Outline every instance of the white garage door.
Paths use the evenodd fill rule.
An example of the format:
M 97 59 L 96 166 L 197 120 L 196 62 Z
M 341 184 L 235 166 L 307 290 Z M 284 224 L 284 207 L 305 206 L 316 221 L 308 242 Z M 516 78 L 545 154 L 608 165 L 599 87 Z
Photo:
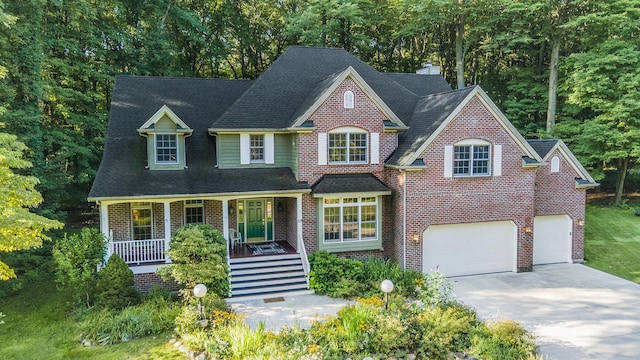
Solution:
M 534 217 L 534 241 L 533 246 L 534 250 L 533 257 L 533 265 L 567 262 L 571 262 L 572 222 L 568 216 L 564 215 L 553 215 L 551 216 L 540 216 Z
M 512 221 L 500 221 L 498 222 L 472 223 L 449 225 L 431 225 L 423 232 L 423 272 L 437 267 L 447 276 L 455 276 L 499 272 L 515 271 L 515 251 L 517 235 L 517 227 Z

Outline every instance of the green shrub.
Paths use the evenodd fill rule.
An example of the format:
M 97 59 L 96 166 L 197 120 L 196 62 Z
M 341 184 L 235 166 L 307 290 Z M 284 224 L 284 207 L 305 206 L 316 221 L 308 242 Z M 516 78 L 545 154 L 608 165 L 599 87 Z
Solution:
M 376 258 L 370 258 L 363 262 L 363 273 L 362 283 L 366 285 L 364 296 L 376 296 L 380 295 L 380 284 L 383 280 L 388 279 L 394 283 L 394 293 L 400 294 L 406 297 L 412 298 L 416 296 L 416 286 L 417 280 L 422 278 L 422 273 L 417 271 L 409 270 L 405 270 L 395 261 Z
M 139 305 L 128 307 L 121 311 L 116 311 L 108 309 L 104 309 L 90 313 L 85 318 L 80 325 L 80 329 L 83 339 L 95 344 L 104 345 L 128 341 L 134 338 L 157 334 L 169 331 L 174 328 L 174 321 L 180 310 L 180 306 L 176 303 L 161 297 L 155 297 Z
M 112 254 L 109 259 L 106 266 L 98 272 L 96 286 L 96 306 L 119 310 L 139 302 L 140 296 L 138 292 L 135 288 L 134 274 L 121 257 L 117 254 Z
M 331 254 L 323 250 L 309 254 L 310 271 L 309 276 L 309 285 L 312 290 L 319 294 L 325 294 L 331 296 L 336 296 L 343 292 L 344 288 L 338 289 L 337 286 L 341 280 L 355 282 L 360 279 L 363 271 L 363 266 L 361 261 L 350 259 L 344 259 L 338 258 L 335 254 Z
M 448 306 L 427 307 L 415 316 L 415 324 L 411 330 L 416 331 L 415 338 L 417 343 L 417 347 L 424 357 L 431 359 L 446 359 L 449 353 L 455 351 L 460 351 L 469 347 L 470 343 L 470 334 L 478 323 L 477 317 L 474 310 L 459 304 L 455 303 Z
M 416 293 L 417 297 L 420 301 L 422 306 L 430 307 L 447 306 L 455 302 L 455 298 L 453 290 L 453 285 L 439 270 L 431 270 L 424 274 L 422 280 L 417 282 L 416 289 Z
M 78 303 L 84 302 L 87 307 L 92 306 L 97 270 L 98 266 L 103 264 L 103 260 L 106 253 L 107 239 L 95 228 L 85 228 L 78 234 L 74 234 L 70 236 L 65 235 L 63 239 L 58 240 L 55 244 L 53 250 L 53 255 L 56 265 L 56 279 L 59 289 L 63 290 L 70 296 L 72 301 Z
M 640 207 L 636 208 L 635 208 L 634 212 L 635 216 L 640 216 Z
M 193 287 L 199 283 L 205 284 L 209 292 L 220 297 L 227 297 L 229 290 L 229 269 L 227 263 L 227 245 L 222 233 L 209 225 L 186 225 L 177 230 L 171 239 L 170 248 L 167 252 L 172 260 L 172 264 L 159 268 L 157 273 L 165 280 L 174 280 L 182 286 L 181 295 L 186 299 L 192 296 Z
M 479 327 L 478 331 L 472 336 L 471 341 L 472 351 L 475 355 L 487 360 L 516 359 L 525 359 L 534 355 L 537 348 L 534 337 L 523 328 L 521 324 L 510 320 L 505 320 L 486 324 Z

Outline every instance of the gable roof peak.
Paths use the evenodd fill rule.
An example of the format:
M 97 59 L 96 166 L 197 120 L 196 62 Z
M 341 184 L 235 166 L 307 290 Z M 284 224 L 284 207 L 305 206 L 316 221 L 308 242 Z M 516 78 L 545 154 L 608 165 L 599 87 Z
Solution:
M 183 120 L 170 109 L 168 105 L 165 104 L 138 129 L 139 134 L 154 132 L 154 126 L 158 121 L 166 116 L 169 119 L 176 125 L 176 130 L 180 133 L 191 134 L 193 131 Z

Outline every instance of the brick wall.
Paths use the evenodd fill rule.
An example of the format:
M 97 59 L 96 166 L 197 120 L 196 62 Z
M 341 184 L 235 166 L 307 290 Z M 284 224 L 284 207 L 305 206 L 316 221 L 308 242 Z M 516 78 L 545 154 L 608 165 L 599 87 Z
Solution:
M 178 284 L 173 281 L 164 281 L 158 274 L 154 273 L 145 273 L 141 274 L 134 274 L 134 285 L 137 290 L 142 293 L 148 292 L 152 287 L 157 286 L 171 290 L 178 290 L 179 288 Z
M 585 217 L 586 189 L 575 189 L 575 178 L 580 176 L 557 149 L 548 159 L 549 164 L 539 168 L 536 174 L 535 207 L 535 215 L 567 215 L 572 219 L 573 235 L 572 259 L 579 261 L 584 259 L 584 228 L 581 226 L 576 226 L 576 221 L 584 221 Z M 560 171 L 555 173 L 551 173 L 551 159 L 556 155 L 560 160 Z
M 471 100 L 461 112 L 433 141 L 419 157 L 423 159 L 426 165 L 426 171 L 407 173 L 407 238 L 416 233 L 421 234 L 429 225 L 511 220 L 518 226 L 517 267 L 519 271 L 530 271 L 532 266 L 532 234 L 522 232 L 523 226 L 533 226 L 535 170 L 522 168 L 523 152 L 480 101 L 476 98 Z M 444 147 L 465 139 L 484 139 L 494 145 L 502 144 L 502 176 L 462 178 L 444 178 Z M 422 242 L 407 241 L 407 266 L 418 271 L 422 268 Z M 402 242 L 402 238 L 396 238 L 396 242 Z M 402 199 L 398 196 L 396 203 Z
M 397 133 L 384 133 L 383 122 L 387 118 L 352 79 L 347 78 L 311 116 L 315 129 L 313 133 L 298 135 L 298 179 L 313 184 L 319 180 L 322 175 L 327 174 L 371 173 L 385 183 L 385 177 L 384 160 L 390 156 L 397 146 Z M 380 133 L 379 155 L 380 163 L 374 164 L 318 165 L 318 145 L 317 138 L 319 133 L 326 133 L 343 126 L 356 127 L 371 133 Z M 364 258 L 374 256 L 389 256 L 393 251 L 393 240 L 392 201 L 384 196 L 381 203 L 383 224 L 381 234 L 384 251 L 352 251 L 338 255 L 356 258 Z M 317 251 L 317 208 L 316 199 L 306 193 L 303 197 L 303 233 L 305 245 L 307 252 Z M 355 108 L 345 109 L 343 105 L 343 95 L 345 91 L 353 91 Z M 368 154 L 368 161 L 372 160 Z
M 113 233 L 113 241 L 123 241 L 132 239 L 131 212 L 129 203 L 120 203 L 116 204 L 108 205 L 109 224 L 109 228 Z

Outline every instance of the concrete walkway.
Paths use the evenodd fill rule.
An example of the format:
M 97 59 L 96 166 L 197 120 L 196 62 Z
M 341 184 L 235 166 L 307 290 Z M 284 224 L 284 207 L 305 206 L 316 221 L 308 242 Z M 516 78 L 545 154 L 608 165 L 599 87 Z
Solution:
M 246 315 L 248 324 L 252 329 L 261 321 L 265 323 L 267 330 L 278 331 L 284 327 L 290 327 L 298 326 L 301 328 L 308 328 L 311 324 L 313 320 L 321 320 L 323 317 L 336 315 L 337 311 L 346 305 L 353 303 L 349 301 L 340 299 L 334 299 L 326 296 L 312 295 L 298 295 L 294 296 L 283 296 L 281 301 L 277 301 L 269 302 L 274 299 L 247 300 L 240 302 L 235 302 L 230 304 L 233 309 L 236 313 L 241 313 Z
M 558 264 L 554 265 L 535 266 L 532 273 L 505 273 L 451 278 L 456 282 L 455 293 L 458 300 L 476 309 L 483 319 L 512 319 L 520 322 L 537 337 L 540 353 L 547 359 L 569 360 L 574 359 L 640 359 L 640 285 L 593 269 L 579 264 Z

